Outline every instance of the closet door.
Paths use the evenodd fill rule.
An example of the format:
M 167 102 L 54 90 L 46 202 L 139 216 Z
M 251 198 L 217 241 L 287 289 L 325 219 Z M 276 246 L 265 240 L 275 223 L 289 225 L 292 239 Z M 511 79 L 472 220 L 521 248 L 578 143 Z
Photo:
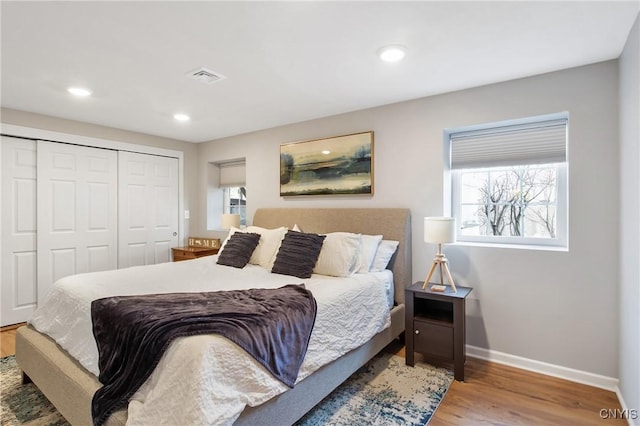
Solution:
M 32 140 L 15 138 L 2 136 L 1 143 L 2 172 L 1 187 L 1 195 L 2 199 L 1 220 L 2 237 L 1 242 L 1 304 L 0 318 L 2 326 L 24 322 L 28 320 L 36 306 L 37 300 L 36 207 L 36 142 Z
M 174 158 L 120 151 L 119 156 L 119 259 L 118 268 L 167 262 L 171 260 L 170 249 L 178 245 L 179 198 L 178 159 Z
M 117 269 L 117 172 L 118 166 L 117 152 L 112 150 L 43 141 L 38 141 L 37 152 L 38 169 L 37 188 L 38 212 L 37 216 L 38 272 L 38 303 L 42 303 L 54 282 L 62 277 L 79 273 Z

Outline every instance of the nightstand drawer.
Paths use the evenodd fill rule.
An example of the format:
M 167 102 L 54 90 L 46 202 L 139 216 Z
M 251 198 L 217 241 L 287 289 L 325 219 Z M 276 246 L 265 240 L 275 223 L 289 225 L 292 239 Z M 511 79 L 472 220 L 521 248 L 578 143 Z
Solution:
M 185 250 L 177 249 L 173 249 L 173 254 L 174 260 L 181 260 L 194 259 L 197 257 L 195 252 Z
M 453 333 L 453 327 L 445 325 L 441 325 L 415 320 L 413 329 L 414 345 L 414 351 L 427 355 L 431 355 L 448 359 L 453 359 L 454 354 Z

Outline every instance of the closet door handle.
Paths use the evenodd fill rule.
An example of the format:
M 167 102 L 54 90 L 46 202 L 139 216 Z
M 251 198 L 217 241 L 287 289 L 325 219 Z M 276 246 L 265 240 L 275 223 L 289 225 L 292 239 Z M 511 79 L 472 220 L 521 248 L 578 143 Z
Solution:
M 177 236 L 177 232 L 173 232 L 172 235 L 173 236 L 175 236 L 173 237 Z

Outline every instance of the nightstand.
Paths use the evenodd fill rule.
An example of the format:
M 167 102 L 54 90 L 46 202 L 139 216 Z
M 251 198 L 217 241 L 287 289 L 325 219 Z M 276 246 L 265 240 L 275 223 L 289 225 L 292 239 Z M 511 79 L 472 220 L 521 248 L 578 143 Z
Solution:
M 405 299 L 406 309 L 405 313 L 406 365 L 414 366 L 414 352 L 420 352 L 425 358 L 454 364 L 454 378 L 459 381 L 464 381 L 464 364 L 466 356 L 465 343 L 465 299 L 473 288 L 457 286 L 457 293 L 452 292 L 451 287 L 447 286 L 444 292 L 431 291 L 431 283 L 426 288 L 422 289 L 423 282 L 417 282 L 405 290 Z
M 179 261 L 194 259 L 206 256 L 214 255 L 218 253 L 219 248 L 193 247 L 178 247 L 172 248 L 173 260 L 174 262 Z
M 178 247 L 172 248 L 173 262 L 178 261 L 194 259 L 217 254 L 221 245 L 220 239 L 215 238 L 188 237 L 188 247 Z

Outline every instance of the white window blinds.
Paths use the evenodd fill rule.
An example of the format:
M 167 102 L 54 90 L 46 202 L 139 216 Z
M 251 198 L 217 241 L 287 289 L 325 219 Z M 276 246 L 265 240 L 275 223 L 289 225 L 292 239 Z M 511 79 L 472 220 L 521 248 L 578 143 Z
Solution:
M 459 169 L 489 167 L 507 165 L 511 166 L 566 162 L 567 142 L 567 119 L 563 118 L 522 124 L 510 125 L 450 133 L 450 141 L 451 169 Z
M 219 187 L 241 187 L 246 185 L 245 179 L 245 169 L 246 169 L 244 161 L 233 161 L 235 162 L 221 163 L 219 165 L 220 170 L 220 174 Z

